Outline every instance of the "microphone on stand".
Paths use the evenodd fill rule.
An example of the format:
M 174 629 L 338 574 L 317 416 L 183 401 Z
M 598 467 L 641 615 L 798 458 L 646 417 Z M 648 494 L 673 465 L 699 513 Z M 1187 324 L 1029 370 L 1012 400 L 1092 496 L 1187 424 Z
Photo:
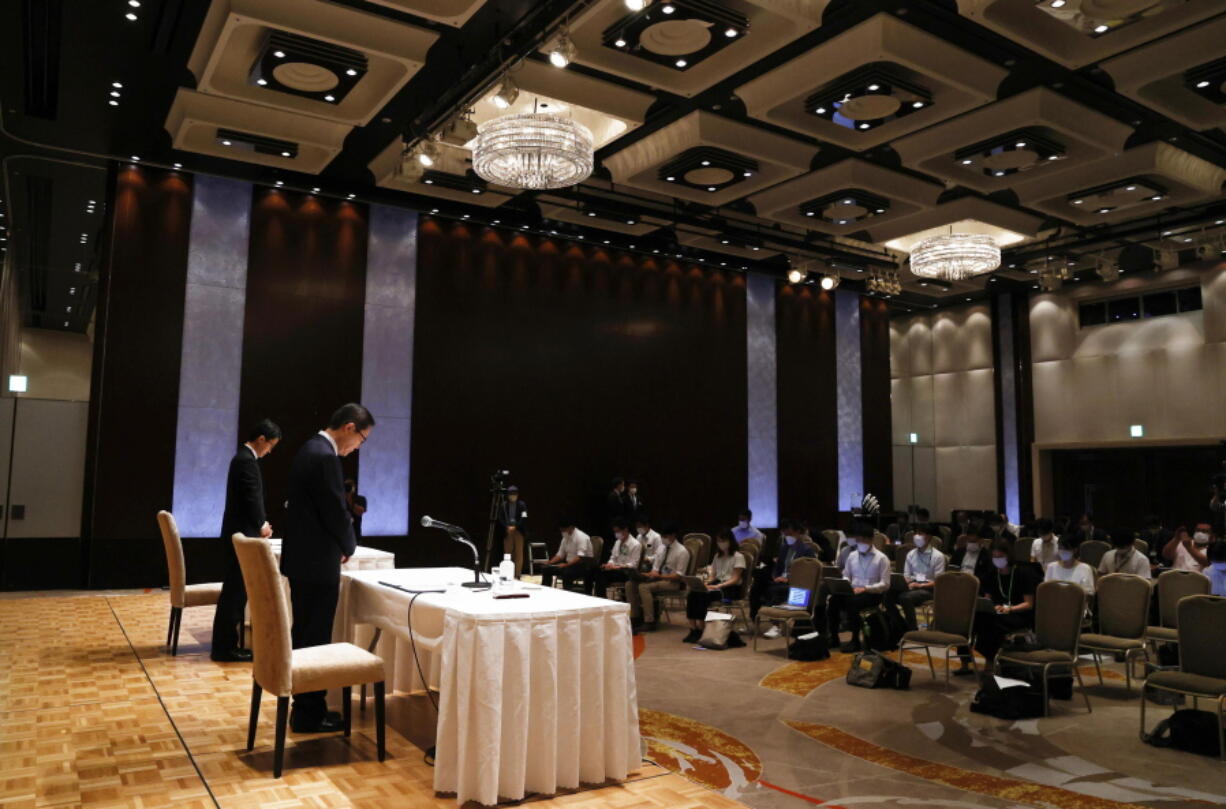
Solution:
M 480 556 L 477 548 L 468 537 L 463 528 L 452 524 L 436 520 L 427 515 L 421 518 L 421 526 L 428 528 L 438 528 L 449 533 L 452 539 L 469 547 L 473 554 L 473 560 L 474 582 L 463 582 L 462 586 L 475 589 L 489 589 L 492 585 L 487 582 L 482 582 L 480 576 Z

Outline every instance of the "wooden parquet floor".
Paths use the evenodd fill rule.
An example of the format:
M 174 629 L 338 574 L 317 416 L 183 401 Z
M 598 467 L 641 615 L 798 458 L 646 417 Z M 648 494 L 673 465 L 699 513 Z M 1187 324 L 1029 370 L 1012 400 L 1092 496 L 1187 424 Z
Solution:
M 429 744 L 434 713 L 424 698 L 395 695 L 388 699 L 388 760 L 379 764 L 375 754 L 373 710 L 363 715 L 355 707 L 353 736 L 347 741 L 339 735 L 288 735 L 284 777 L 271 778 L 274 700 L 265 699 L 255 750 L 245 751 L 246 719 L 250 695 L 250 671 L 245 664 L 215 664 L 206 656 L 213 609 L 196 608 L 185 611 L 178 657 L 172 659 L 164 649 L 168 607 L 164 592 L 145 595 L 58 597 L 0 600 L 0 809 L 87 807 L 94 809 L 257 809 L 382 809 L 386 807 L 457 809 L 454 798 L 434 794 L 431 771 L 418 744 Z M 606 809 L 735 809 L 743 805 L 647 762 L 626 781 L 529 801 L 535 808 Z

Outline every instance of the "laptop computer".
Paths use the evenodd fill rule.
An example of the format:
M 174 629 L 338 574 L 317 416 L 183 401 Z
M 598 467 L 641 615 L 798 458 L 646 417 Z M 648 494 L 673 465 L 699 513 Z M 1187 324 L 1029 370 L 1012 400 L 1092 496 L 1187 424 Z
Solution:
M 778 605 L 780 608 L 792 610 L 806 610 L 809 608 L 812 591 L 806 588 L 794 587 L 789 587 L 787 600 L 783 603 Z
M 981 596 L 977 599 L 976 606 L 976 611 L 983 613 L 995 613 L 996 610 L 996 606 L 992 599 Z
M 696 576 L 682 576 L 682 580 L 690 592 L 707 592 L 706 582 L 702 577 Z
M 828 578 L 823 580 L 829 593 L 837 595 L 854 595 L 854 590 L 850 580 L 843 578 Z

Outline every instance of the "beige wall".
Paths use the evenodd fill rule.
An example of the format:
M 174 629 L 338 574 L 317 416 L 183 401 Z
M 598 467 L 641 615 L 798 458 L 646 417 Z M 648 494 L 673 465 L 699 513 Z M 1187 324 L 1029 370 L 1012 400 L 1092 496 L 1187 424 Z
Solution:
M 915 503 L 932 509 L 934 519 L 944 520 L 954 508 L 990 508 L 997 502 L 994 383 L 990 310 L 986 304 L 980 303 L 898 318 L 891 321 L 891 363 L 895 502 L 902 505 L 911 501 L 914 464 Z M 908 439 L 912 431 L 920 438 L 914 449 Z
M 52 330 L 26 328 L 21 331 L 21 349 L 18 373 L 28 376 L 27 398 L 73 401 L 89 401 L 93 346 L 88 336 Z
M 1031 299 L 1031 332 L 1036 445 L 1063 444 L 1090 445 L 1129 441 L 1129 425 L 1143 424 L 1146 442 L 1226 438 L 1226 264 L 1200 269 L 1187 268 L 1166 273 L 1138 275 L 1108 285 L 1098 284 L 1067 288 L 1055 293 L 1038 295 Z M 1204 311 L 1078 329 L 1078 301 L 1193 284 L 1202 284 Z

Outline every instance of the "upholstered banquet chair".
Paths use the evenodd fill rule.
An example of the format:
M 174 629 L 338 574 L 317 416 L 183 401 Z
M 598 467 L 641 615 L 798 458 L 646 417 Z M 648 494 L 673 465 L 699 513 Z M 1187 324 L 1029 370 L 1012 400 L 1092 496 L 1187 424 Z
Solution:
M 805 622 L 818 629 L 815 617 L 818 601 L 818 595 L 822 582 L 824 569 L 820 561 L 815 557 L 798 557 L 791 562 L 788 571 L 788 583 L 790 587 L 802 588 L 809 591 L 809 605 L 807 609 L 798 610 L 790 609 L 780 606 L 761 606 L 754 620 L 752 650 L 756 651 L 760 633 L 759 629 L 762 621 L 776 621 L 783 625 L 785 642 L 789 647 L 795 622 Z
M 266 540 L 235 534 L 233 539 L 249 600 L 253 641 L 253 685 L 247 749 L 253 750 L 262 691 L 267 690 L 277 698 L 274 761 L 274 777 L 281 777 L 290 697 L 299 693 L 341 688 L 343 697 L 344 737 L 350 737 L 352 714 L 352 685 L 374 683 L 378 760 L 385 759 L 385 673 L 383 659 L 352 644 L 336 643 L 298 649 L 291 649 L 291 623 L 289 602 L 272 552 Z
M 943 648 L 945 653 L 945 677 L 947 686 L 950 681 L 950 662 L 952 652 L 959 647 L 971 645 L 974 620 L 979 590 L 979 581 L 972 573 L 960 571 L 947 571 L 937 576 L 934 581 L 933 594 L 933 620 L 927 629 L 906 632 L 902 637 L 898 652 L 899 664 L 904 663 L 904 653 L 909 648 L 924 648 L 932 676 L 936 678 L 931 652 L 932 647 Z M 973 653 L 970 665 L 975 666 Z
M 1193 571 L 1179 570 L 1169 570 L 1162 573 L 1158 578 L 1155 585 L 1157 592 L 1159 612 L 1159 625 L 1146 627 L 1146 640 L 1154 646 L 1156 661 L 1159 644 L 1179 644 L 1178 627 L 1178 604 L 1184 597 L 1192 595 L 1209 595 L 1211 588 L 1211 583 L 1207 576 Z
M 1042 685 L 1044 716 L 1049 714 L 1049 678 L 1053 669 L 1062 671 L 1071 669 L 1079 684 L 1088 712 L 1093 712 L 1078 667 L 1078 650 L 1086 604 L 1086 593 L 1080 586 L 1071 582 L 1054 580 L 1040 583 L 1035 596 L 1035 630 L 1040 648 L 1035 650 L 999 651 L 994 662 L 988 661 L 994 672 L 1004 664 L 1039 669 Z
M 1130 691 L 1133 655 L 1145 656 L 1145 636 L 1153 586 L 1149 580 L 1131 574 L 1115 573 L 1102 576 L 1097 583 L 1096 591 L 1100 633 L 1084 633 L 1080 636 L 1079 650 L 1091 651 L 1101 686 L 1103 682 L 1100 655 L 1104 653 L 1124 653 L 1127 687 Z
M 191 607 L 216 605 L 221 592 L 222 583 L 186 584 L 186 571 L 181 539 L 176 520 L 170 512 L 163 510 L 158 512 L 157 518 L 163 541 L 169 575 L 169 588 L 170 612 L 167 641 L 172 656 L 176 656 L 183 609 Z

